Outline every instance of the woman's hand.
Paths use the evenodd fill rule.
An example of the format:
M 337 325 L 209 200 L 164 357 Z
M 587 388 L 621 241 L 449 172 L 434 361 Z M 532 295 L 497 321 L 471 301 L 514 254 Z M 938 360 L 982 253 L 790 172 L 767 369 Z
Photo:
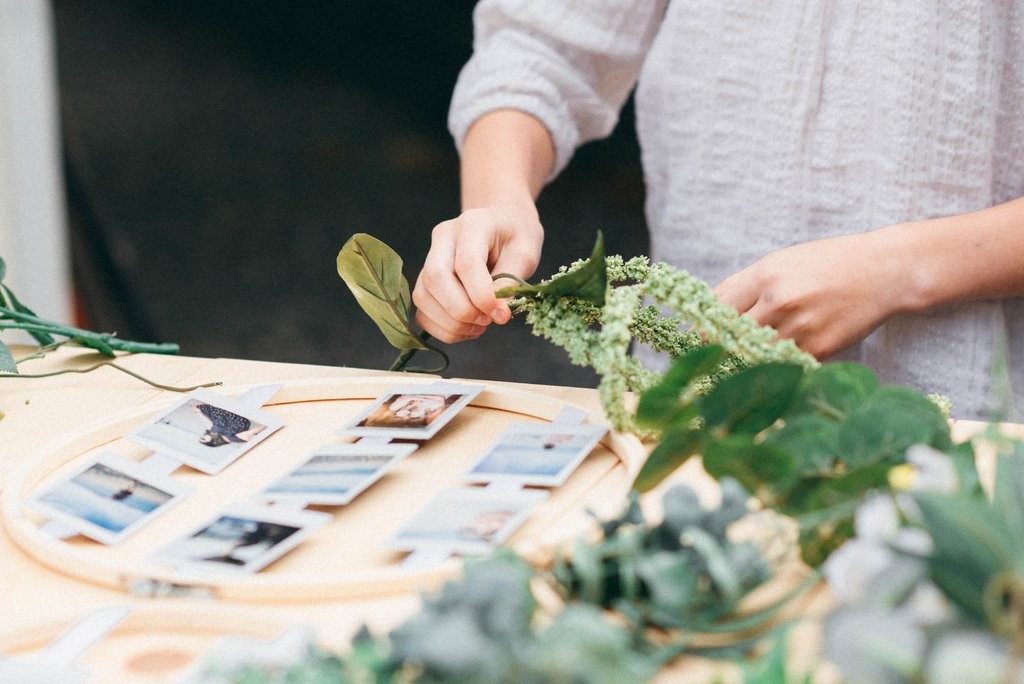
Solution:
M 721 301 L 754 318 L 759 324 L 775 327 L 780 337 L 793 339 L 798 346 L 820 359 L 824 359 L 846 347 L 860 341 L 895 313 L 915 308 L 911 263 L 902 263 L 892 242 L 893 232 L 876 231 L 807 242 L 773 252 L 721 282 L 714 290 Z
M 437 339 L 449 343 L 473 339 L 482 334 L 491 322 L 505 324 L 512 314 L 506 302 L 495 297 L 494 291 L 506 283 L 493 281 L 492 274 L 510 273 L 525 280 L 533 274 L 539 262 L 544 235 L 535 206 L 531 203 L 496 208 L 468 209 L 457 218 L 440 223 L 433 229 L 431 246 L 412 294 L 417 309 L 416 320 L 420 327 Z

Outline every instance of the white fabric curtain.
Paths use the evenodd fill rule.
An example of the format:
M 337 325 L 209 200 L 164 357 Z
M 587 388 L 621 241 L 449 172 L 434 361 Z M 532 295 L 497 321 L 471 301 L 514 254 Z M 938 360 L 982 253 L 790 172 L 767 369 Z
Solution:
M 52 9 L 49 0 L 0 0 L 0 253 L 7 265 L 6 283 L 22 301 L 44 317 L 71 323 L 72 316 L 70 262 L 67 243 L 65 203 L 60 161 L 59 117 Z M 23 338 L 4 335 L 5 340 L 18 341 Z

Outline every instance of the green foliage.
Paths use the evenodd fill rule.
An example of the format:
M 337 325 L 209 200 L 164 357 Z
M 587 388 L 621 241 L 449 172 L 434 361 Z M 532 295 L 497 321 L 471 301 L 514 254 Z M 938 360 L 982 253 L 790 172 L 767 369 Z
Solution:
M 771 569 L 752 543 L 732 541 L 726 534 L 730 525 L 747 514 L 748 494 L 733 480 L 722 481 L 722 499 L 719 507 L 704 508 L 691 488 L 683 486 L 672 487 L 664 496 L 664 518 L 655 524 L 645 521 L 635 498 L 620 518 L 604 522 L 604 537 L 594 545 L 578 540 L 570 555 L 560 557 L 553 570 L 564 596 L 619 610 L 638 629 L 651 626 L 694 633 L 719 632 L 726 628 L 740 600 L 769 577 Z M 746 626 L 751 629 L 762 626 L 776 613 L 767 610 L 760 620 Z
M 774 362 L 751 366 L 724 378 L 703 395 L 698 389 L 713 360 L 720 358 L 725 351 L 711 344 L 679 358 L 658 384 L 639 398 L 637 422 L 660 429 L 662 437 L 641 470 L 633 486 L 642 492 L 650 489 L 691 456 L 702 453 L 705 471 L 717 478 L 733 477 L 765 504 L 797 519 L 801 528 L 800 544 L 804 560 L 816 567 L 852 533 L 852 516 L 857 503 L 872 489 L 886 487 L 889 468 L 902 463 L 908 446 L 922 443 L 941 450 L 953 451 L 948 424 L 935 403 L 907 387 L 882 386 L 868 367 L 843 361 L 807 370 L 798 365 Z
M 108 357 L 114 357 L 117 351 L 132 352 L 170 354 L 176 353 L 180 350 L 176 344 L 164 343 L 159 344 L 138 342 L 121 339 L 112 334 L 88 331 L 41 318 L 19 300 L 7 285 L 2 282 L 6 272 L 6 264 L 0 257 L 0 330 L 7 329 L 21 330 L 29 334 L 44 348 L 56 345 L 55 336 L 62 337 L 75 344 L 93 349 Z M 17 365 L 7 345 L 0 339 L 0 373 L 18 374 Z
M 402 351 L 391 370 L 404 370 L 406 364 L 416 350 L 428 350 L 440 355 L 444 361 L 442 367 L 427 372 L 441 372 L 448 366 L 448 358 L 446 354 L 428 343 L 429 336 L 425 333 L 415 333 L 410 322 L 412 304 L 409 284 L 402 272 L 403 262 L 400 256 L 386 244 L 368 234 L 358 233 L 350 237 L 338 254 L 336 262 L 338 272 L 364 311 L 373 320 L 392 346 Z
M 604 305 L 607 287 L 607 274 L 603 235 L 599 231 L 590 257 L 577 268 L 536 285 L 524 284 L 499 289 L 494 293 L 499 298 L 522 297 L 534 299 L 545 297 L 572 297 L 599 307 Z M 519 280 L 510 274 L 496 274 L 494 278 L 508 277 Z

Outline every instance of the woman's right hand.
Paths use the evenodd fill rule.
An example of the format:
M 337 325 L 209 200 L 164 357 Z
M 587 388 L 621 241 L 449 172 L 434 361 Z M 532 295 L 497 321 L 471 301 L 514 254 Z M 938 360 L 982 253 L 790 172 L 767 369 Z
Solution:
M 525 280 L 533 274 L 539 262 L 544 235 L 535 205 L 529 203 L 522 205 L 469 209 L 456 218 L 441 223 L 433 228 L 431 246 L 412 293 L 413 301 L 417 308 L 416 321 L 421 328 L 437 339 L 447 343 L 462 341 L 479 337 L 490 323 L 505 324 L 511 317 L 508 303 L 494 296 L 494 291 L 512 281 L 493 281 L 492 274 L 509 273 Z

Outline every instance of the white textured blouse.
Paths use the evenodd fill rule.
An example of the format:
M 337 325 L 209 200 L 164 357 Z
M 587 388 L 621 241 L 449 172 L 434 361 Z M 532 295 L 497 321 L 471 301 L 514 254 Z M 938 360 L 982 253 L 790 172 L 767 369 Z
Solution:
M 778 248 L 818 238 L 870 230 L 900 222 L 966 213 L 1024 195 L 1024 3 L 1007 0 L 812 0 L 777 2 L 726 0 L 481 0 L 476 7 L 474 54 L 459 76 L 448 123 L 458 146 L 474 119 L 493 109 L 514 108 L 533 114 L 549 129 L 556 147 L 556 175 L 581 143 L 609 134 L 633 86 L 647 190 L 646 210 L 653 259 L 670 262 L 714 284 Z M 884 380 L 950 396 L 957 418 L 987 418 L 998 369 L 1008 366 L 1012 392 L 1024 393 L 1024 298 L 958 304 L 890 320 L 863 342 L 839 356 L 869 363 Z

